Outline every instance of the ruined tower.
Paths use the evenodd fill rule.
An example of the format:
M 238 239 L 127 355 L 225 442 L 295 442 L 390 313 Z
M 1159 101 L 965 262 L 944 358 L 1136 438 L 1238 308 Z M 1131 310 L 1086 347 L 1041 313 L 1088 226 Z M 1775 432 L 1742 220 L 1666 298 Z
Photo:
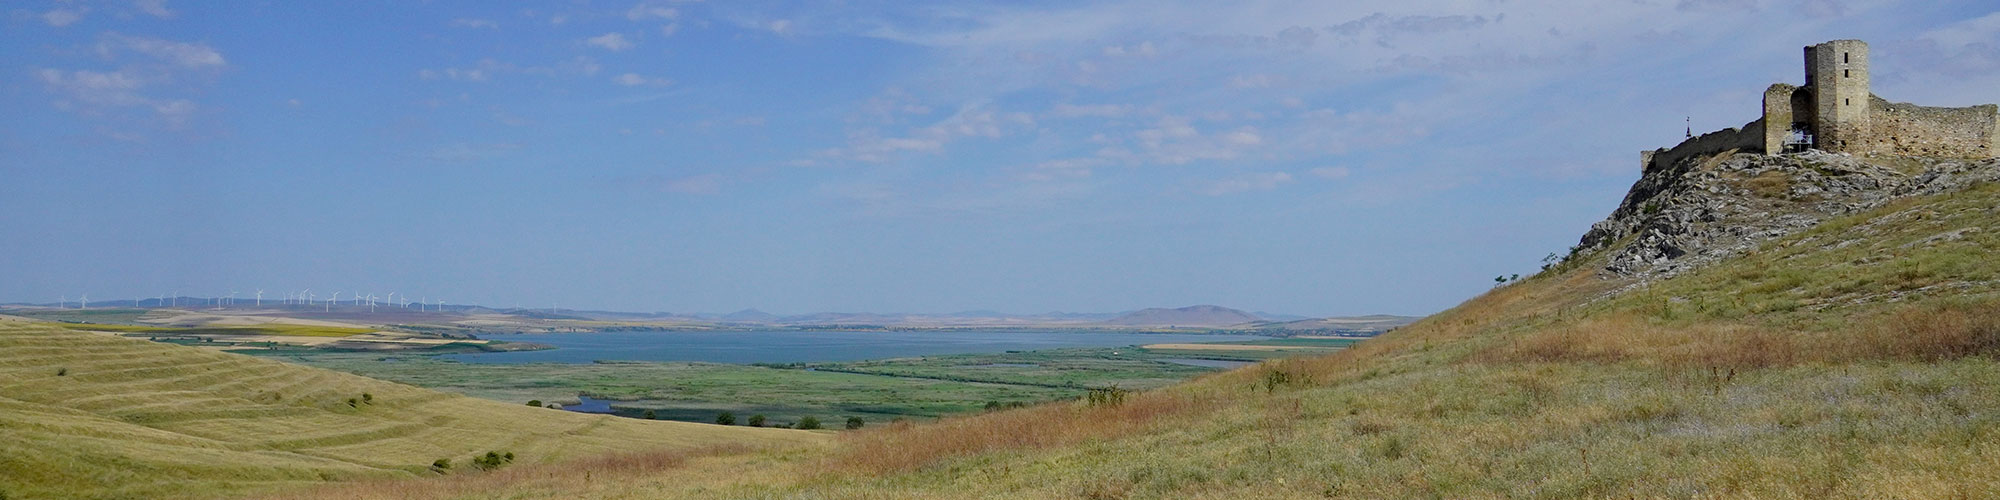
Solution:
M 1806 82 L 1812 93 L 1813 118 L 1811 125 L 1816 148 L 1829 151 L 1861 150 L 1871 139 L 1871 95 L 1868 60 L 1869 46 L 1861 40 L 1836 40 L 1805 47 Z

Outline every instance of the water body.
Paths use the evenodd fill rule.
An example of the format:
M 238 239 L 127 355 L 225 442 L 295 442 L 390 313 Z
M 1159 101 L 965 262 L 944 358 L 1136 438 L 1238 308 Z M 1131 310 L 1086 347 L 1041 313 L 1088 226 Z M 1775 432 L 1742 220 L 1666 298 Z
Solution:
M 835 331 L 664 331 L 487 335 L 482 338 L 514 342 L 530 342 L 555 346 L 553 350 L 459 354 L 446 356 L 457 361 L 476 363 L 587 363 L 598 361 L 692 361 L 742 364 L 753 363 L 829 362 L 935 355 L 983 353 L 1074 347 L 1119 347 L 1158 343 L 1224 342 L 1263 339 L 1259 336 L 1114 333 L 1006 330 L 1002 331 L 841 332 Z
M 562 410 L 585 413 L 612 413 L 614 409 L 610 408 L 613 403 L 624 403 L 621 401 L 605 400 L 595 399 L 579 395 L 580 402 L 575 405 L 562 406 Z

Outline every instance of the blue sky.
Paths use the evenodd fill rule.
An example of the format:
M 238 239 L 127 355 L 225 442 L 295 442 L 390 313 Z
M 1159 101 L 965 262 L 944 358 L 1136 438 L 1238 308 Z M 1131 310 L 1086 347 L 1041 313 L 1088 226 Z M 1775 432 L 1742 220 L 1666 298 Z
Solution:
M 1764 86 L 1802 81 L 1800 46 L 1843 37 L 1871 41 L 1876 93 L 1893 100 L 1952 106 L 2000 101 L 2000 7 L 1984 1 L 1906 3 L 1867 0 L 1035 2 L 447 2 L 76 2 L 8 2 L 0 55 L 0 301 L 54 302 L 59 296 L 115 298 L 312 290 L 406 294 L 461 303 L 663 311 L 1108 311 L 1205 303 L 1305 315 L 1436 312 L 1488 288 L 1494 275 L 1530 272 L 1609 212 L 1637 175 L 1637 151 L 1678 143 L 1688 116 L 1698 133 L 1754 120 Z

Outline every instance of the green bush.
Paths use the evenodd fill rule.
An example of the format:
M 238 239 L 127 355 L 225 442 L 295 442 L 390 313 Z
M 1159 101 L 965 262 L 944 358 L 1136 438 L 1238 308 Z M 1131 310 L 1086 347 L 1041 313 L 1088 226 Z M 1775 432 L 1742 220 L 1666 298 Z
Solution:
M 820 421 L 815 417 L 807 416 L 799 420 L 796 426 L 797 429 L 803 429 L 807 430 L 820 429 L 821 425 Z
M 1102 406 L 1113 407 L 1121 405 L 1133 392 L 1114 385 L 1109 387 L 1090 389 L 1087 398 L 1088 404 L 1093 407 Z
M 655 410 L 651 409 L 648 409 L 643 412 L 642 418 L 649 420 L 653 420 L 657 419 L 657 415 Z
M 865 421 L 859 417 L 849 417 L 846 421 L 845 428 L 849 430 L 860 429 L 865 425 Z
M 68 371 L 66 367 L 62 367 L 58 369 L 56 376 L 66 376 Z
M 735 425 L 735 417 L 732 413 L 724 411 L 718 414 L 715 420 L 715 423 L 721 425 Z
M 538 400 L 531 400 L 526 403 L 529 406 L 538 407 L 542 407 L 543 405 L 542 401 Z
M 473 459 L 473 463 L 474 467 L 482 471 L 490 471 L 512 463 L 514 460 L 514 454 L 510 452 L 502 453 L 494 451 L 490 451 L 482 455 Z
M 749 417 L 747 424 L 753 427 L 761 427 L 765 425 L 767 420 L 766 416 L 761 414 L 756 414 Z
M 439 458 L 431 464 L 431 468 L 434 472 L 443 473 L 447 472 L 452 469 L 453 465 L 451 460 L 448 458 Z
M 368 404 L 373 404 L 374 398 L 371 393 L 364 393 L 361 399 L 363 403 Z

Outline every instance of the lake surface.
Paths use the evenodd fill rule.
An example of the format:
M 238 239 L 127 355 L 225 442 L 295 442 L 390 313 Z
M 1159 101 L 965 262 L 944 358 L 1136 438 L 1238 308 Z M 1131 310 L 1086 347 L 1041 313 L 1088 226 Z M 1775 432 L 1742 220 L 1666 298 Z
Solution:
M 693 361 L 744 364 L 753 363 L 824 362 L 952 354 L 995 353 L 1008 351 L 1077 347 L 1119 347 L 1158 343 L 1220 342 L 1263 339 L 1259 336 L 1069 332 L 1061 331 L 1004 331 L 841 332 L 833 331 L 665 331 L 483 335 L 486 339 L 544 344 L 558 347 L 552 350 L 457 354 L 444 357 L 470 363 L 588 363 L 596 361 Z

